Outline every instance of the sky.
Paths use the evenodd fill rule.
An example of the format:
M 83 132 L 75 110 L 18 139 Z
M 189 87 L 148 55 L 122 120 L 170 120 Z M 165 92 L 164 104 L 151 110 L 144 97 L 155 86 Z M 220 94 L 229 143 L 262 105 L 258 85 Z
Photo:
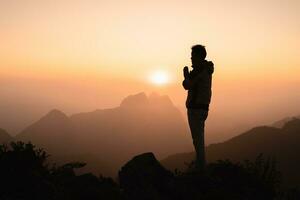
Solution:
M 186 93 L 181 86 L 183 66 L 190 66 L 190 47 L 195 44 L 205 44 L 208 54 L 207 59 L 214 62 L 213 93 L 209 123 L 209 128 L 249 127 L 258 123 L 265 123 L 287 116 L 300 114 L 300 77 L 300 57 L 298 48 L 300 44 L 300 0 L 259 0 L 245 1 L 241 0 L 207 1 L 158 1 L 128 0 L 124 1 L 106 0 L 0 0 L 0 106 L 1 110 L 0 127 L 25 117 L 20 127 L 25 125 L 50 109 L 57 108 L 69 114 L 84 111 L 118 106 L 121 100 L 128 95 L 144 91 L 148 94 L 152 92 L 169 95 L 173 102 L 184 112 L 184 104 Z M 163 71 L 168 77 L 167 83 L 158 85 L 152 82 L 151 74 L 157 71 Z M 12 133 L 18 131 L 11 128 Z

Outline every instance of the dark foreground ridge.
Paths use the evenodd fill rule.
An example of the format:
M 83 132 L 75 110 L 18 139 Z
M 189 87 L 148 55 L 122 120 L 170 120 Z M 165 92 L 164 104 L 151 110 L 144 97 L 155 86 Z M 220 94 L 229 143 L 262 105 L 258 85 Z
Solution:
M 76 174 L 76 169 L 84 167 L 84 163 L 77 162 L 69 163 L 59 166 L 55 165 L 51 165 L 47 162 L 48 154 L 44 151 L 36 148 L 31 143 L 13 142 L 8 146 L 0 145 L 0 177 L 1 181 L 0 194 L 0 199 L 11 200 L 78 200 L 85 199 L 94 200 L 98 199 L 113 200 L 128 199 L 153 200 L 218 199 L 300 199 L 298 190 L 294 189 L 284 190 L 280 187 L 280 173 L 276 170 L 275 161 L 270 159 L 264 159 L 262 155 L 258 156 L 255 162 L 246 161 L 243 163 L 233 163 L 228 160 L 221 160 L 209 164 L 204 172 L 200 172 L 195 169 L 193 163 L 190 163 L 187 171 L 183 172 L 176 171 L 174 172 L 167 170 L 158 162 L 153 153 L 146 153 L 136 156 L 125 164 L 120 170 L 118 184 L 113 179 L 101 176 L 96 176 L 90 173 L 79 175 Z

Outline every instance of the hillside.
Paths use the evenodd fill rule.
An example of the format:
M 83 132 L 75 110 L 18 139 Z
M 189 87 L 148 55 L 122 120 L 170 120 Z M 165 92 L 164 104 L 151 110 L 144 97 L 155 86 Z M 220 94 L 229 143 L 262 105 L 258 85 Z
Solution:
M 213 144 L 206 147 L 206 153 L 208 162 L 212 162 L 221 159 L 229 159 L 233 161 L 242 161 L 247 159 L 252 160 L 262 153 L 266 156 L 273 156 L 277 161 L 279 170 L 282 171 L 285 183 L 293 185 L 300 185 L 300 177 L 298 170 L 300 167 L 300 159 L 297 152 L 300 151 L 300 119 L 295 119 L 288 121 L 282 128 L 266 127 L 268 126 L 257 127 L 228 140 L 222 143 Z M 173 169 L 177 168 L 182 169 L 186 167 L 184 163 L 189 162 L 194 158 L 194 152 L 188 153 L 176 154 L 168 157 L 162 160 L 162 164 L 168 168 Z
M 180 151 L 187 151 L 192 149 L 191 140 L 188 134 L 188 129 L 187 125 L 178 109 L 172 103 L 168 96 L 161 96 L 153 94 L 148 97 L 143 93 L 127 96 L 118 107 L 107 109 L 100 109 L 90 112 L 76 114 L 69 116 L 58 110 L 53 110 L 36 122 L 28 127 L 15 137 L 17 140 L 30 141 L 39 146 L 46 149 L 53 157 L 63 161 L 80 158 L 84 158 L 92 164 L 86 166 L 96 173 L 102 173 L 112 175 L 111 172 L 116 171 L 118 167 L 135 154 L 150 151 L 154 152 L 158 158 L 162 158 Z M 100 165 L 107 166 L 105 170 Z
M 13 140 L 13 137 L 12 137 L 8 134 L 6 130 L 0 128 L 0 144 L 4 143 L 8 143 Z

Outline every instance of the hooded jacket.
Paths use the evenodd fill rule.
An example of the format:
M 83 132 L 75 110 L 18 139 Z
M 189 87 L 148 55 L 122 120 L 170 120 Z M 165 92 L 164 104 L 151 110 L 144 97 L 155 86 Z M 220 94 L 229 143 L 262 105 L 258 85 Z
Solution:
M 211 95 L 212 91 L 211 92 L 212 80 L 212 75 L 214 71 L 214 64 L 210 61 L 208 61 L 204 60 L 202 64 L 199 67 L 195 68 L 190 72 L 182 83 L 185 90 L 188 90 L 188 93 L 186 101 L 186 107 L 189 108 L 200 109 L 198 108 L 207 109 L 208 111 L 208 107 L 210 103 L 211 99 Z

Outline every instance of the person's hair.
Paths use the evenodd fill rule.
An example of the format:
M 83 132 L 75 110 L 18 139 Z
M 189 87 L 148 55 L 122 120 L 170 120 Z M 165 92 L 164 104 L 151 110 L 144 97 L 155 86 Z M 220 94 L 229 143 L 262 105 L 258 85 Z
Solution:
M 198 44 L 191 47 L 192 50 L 192 53 L 204 60 L 206 57 L 207 53 L 205 47 L 205 46 Z

